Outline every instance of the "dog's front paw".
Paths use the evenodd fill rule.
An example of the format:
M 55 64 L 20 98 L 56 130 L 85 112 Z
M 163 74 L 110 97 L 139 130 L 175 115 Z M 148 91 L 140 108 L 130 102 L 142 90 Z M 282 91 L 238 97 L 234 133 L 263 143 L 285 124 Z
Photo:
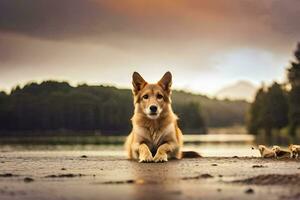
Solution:
M 167 162 L 168 161 L 168 157 L 166 153 L 160 153 L 158 151 L 154 158 L 154 162 Z
M 148 153 L 146 153 L 139 156 L 139 161 L 140 163 L 149 162 L 153 162 L 153 157 L 150 152 Z

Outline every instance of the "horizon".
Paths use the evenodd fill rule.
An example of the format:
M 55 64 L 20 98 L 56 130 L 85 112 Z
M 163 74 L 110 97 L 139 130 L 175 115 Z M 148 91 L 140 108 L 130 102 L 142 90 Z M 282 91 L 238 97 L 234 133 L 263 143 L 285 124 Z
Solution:
M 112 83 L 108 83 L 90 84 L 86 82 L 74 83 L 73 83 L 68 80 L 49 79 L 45 79 L 45 80 L 38 81 L 34 80 L 26 82 L 21 84 L 17 84 L 13 86 L 9 89 L 2 89 L 0 86 L 0 92 L 4 92 L 9 95 L 14 89 L 18 87 L 23 88 L 27 85 L 34 83 L 40 84 L 44 82 L 51 81 L 59 82 L 60 83 L 64 82 L 68 83 L 71 87 L 77 87 L 82 85 L 93 86 L 113 87 L 119 89 L 132 90 L 132 86 L 131 85 L 127 87 L 127 86 L 122 87 Z M 250 102 L 254 99 L 250 100 L 246 98 L 238 98 L 227 96 L 218 96 L 218 92 L 222 91 L 220 89 L 216 94 L 212 95 L 207 94 L 196 91 L 189 90 L 182 88 L 173 88 L 172 86 L 172 90 L 188 93 L 190 93 L 194 95 L 198 95 L 205 96 L 211 99 L 226 100 L 226 99 L 234 101 L 240 101 L 238 100 Z M 242 80 L 238 80 L 232 84 L 227 85 L 221 88 L 221 89 L 225 89 L 234 86 L 234 87 L 241 83 L 246 83 L 250 84 L 257 89 L 261 86 L 259 86 L 255 85 L 249 81 Z

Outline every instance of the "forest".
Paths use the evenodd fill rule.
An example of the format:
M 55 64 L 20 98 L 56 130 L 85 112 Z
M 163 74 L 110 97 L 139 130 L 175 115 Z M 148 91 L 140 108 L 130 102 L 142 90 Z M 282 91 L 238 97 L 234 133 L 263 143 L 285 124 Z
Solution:
M 3 136 L 31 134 L 36 133 L 39 135 L 54 134 L 59 130 L 66 133 L 71 130 L 73 135 L 82 132 L 86 134 L 91 133 L 106 134 L 110 135 L 115 134 L 121 135 L 128 134 L 131 128 L 131 124 L 130 119 L 133 113 L 133 101 L 131 89 L 120 89 L 109 86 L 92 86 L 84 84 L 73 87 L 67 82 L 61 82 L 50 80 L 39 83 L 33 82 L 29 83 L 22 87 L 18 86 L 12 89 L 10 93 L 0 92 L 0 134 Z M 202 134 L 206 133 L 207 127 L 220 127 L 238 125 L 243 125 L 245 122 L 245 116 L 249 103 L 242 101 L 236 101 L 211 99 L 205 96 L 174 90 L 172 96 L 172 102 L 174 111 L 180 118 L 179 123 L 181 128 L 187 133 L 194 133 Z
M 286 72 L 287 74 L 286 82 L 282 84 L 275 82 L 272 85 L 268 86 L 263 85 L 257 92 L 254 101 L 251 105 L 249 110 L 247 123 L 248 131 L 253 134 L 259 135 L 263 132 L 266 136 L 270 136 L 278 134 L 287 134 L 291 136 L 295 136 L 300 134 L 299 128 L 300 122 L 300 43 L 298 43 L 297 48 L 294 53 L 295 60 L 291 62 Z

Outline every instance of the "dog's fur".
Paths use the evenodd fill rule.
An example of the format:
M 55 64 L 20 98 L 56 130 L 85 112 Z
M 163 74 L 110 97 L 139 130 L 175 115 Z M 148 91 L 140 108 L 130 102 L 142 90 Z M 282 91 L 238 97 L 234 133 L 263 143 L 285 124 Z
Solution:
M 162 78 L 155 84 L 150 84 L 145 81 L 140 74 L 134 71 L 132 78 L 134 102 L 134 114 L 132 118 L 132 122 L 133 128 L 126 140 L 125 146 L 127 150 L 128 156 L 131 159 L 137 159 L 141 162 L 164 162 L 171 158 L 175 158 L 179 159 L 182 157 L 181 148 L 183 144 L 182 133 L 177 124 L 177 117 L 174 113 L 171 106 L 171 92 L 172 76 L 170 72 L 166 72 Z M 151 106 L 157 107 L 156 112 L 152 112 Z
M 289 146 L 290 154 L 291 152 L 290 157 L 293 158 L 297 158 L 295 159 L 299 158 L 300 152 L 300 145 L 294 145 L 292 144 Z

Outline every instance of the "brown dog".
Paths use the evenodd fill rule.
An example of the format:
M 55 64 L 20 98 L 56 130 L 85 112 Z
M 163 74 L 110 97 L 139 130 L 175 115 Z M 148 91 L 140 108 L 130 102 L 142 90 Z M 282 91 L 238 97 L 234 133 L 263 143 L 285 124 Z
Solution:
M 182 157 L 181 148 L 183 144 L 181 131 L 178 127 L 177 122 L 177 117 L 174 113 L 171 106 L 171 92 L 172 76 L 170 72 L 166 72 L 162 78 L 155 84 L 150 84 L 145 81 L 140 74 L 134 71 L 132 78 L 134 102 L 135 109 L 134 114 L 131 120 L 132 120 L 133 129 L 129 136 L 127 137 L 125 145 L 130 159 L 139 159 L 139 162 L 163 162 L 168 161 L 169 158 L 175 158 L 179 159 Z
M 300 145 L 295 145 L 291 144 L 289 147 L 289 149 L 291 153 L 290 157 L 293 158 L 299 158 L 300 152 Z

